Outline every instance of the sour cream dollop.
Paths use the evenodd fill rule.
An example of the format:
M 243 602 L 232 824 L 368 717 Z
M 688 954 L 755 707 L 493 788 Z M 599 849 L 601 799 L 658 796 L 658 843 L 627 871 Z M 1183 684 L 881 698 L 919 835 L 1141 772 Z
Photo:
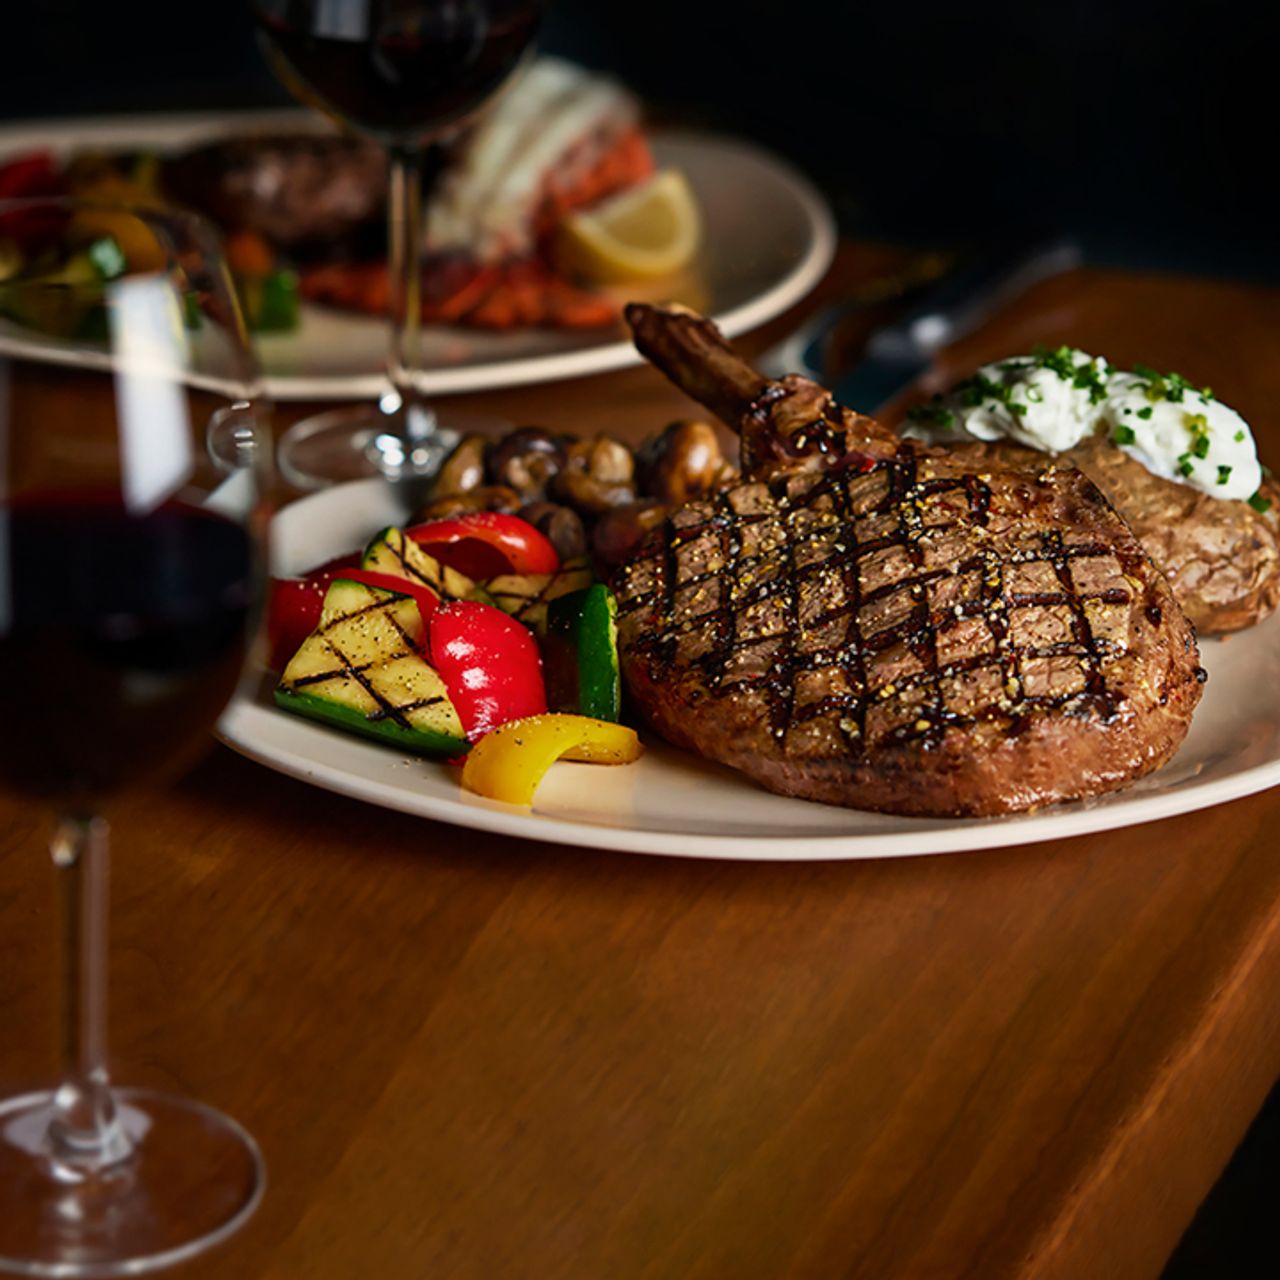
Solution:
M 1118 447 L 1156 474 L 1219 498 L 1256 501 L 1262 475 L 1252 431 L 1240 415 L 1214 397 L 1210 388 L 1198 388 L 1178 374 L 1161 374 L 1142 366 L 1126 372 L 1078 349 L 1064 347 L 987 364 L 950 392 L 913 411 L 910 433 L 945 442 L 958 434 L 985 441 L 1008 439 L 1042 452 L 1061 453 L 1099 432 L 1105 432 Z

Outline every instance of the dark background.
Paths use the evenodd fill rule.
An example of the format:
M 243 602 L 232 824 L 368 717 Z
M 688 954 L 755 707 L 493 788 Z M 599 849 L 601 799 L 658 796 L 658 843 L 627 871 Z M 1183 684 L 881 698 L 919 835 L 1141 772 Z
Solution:
M 557 0 L 546 24 L 543 47 L 617 74 L 639 91 L 657 117 L 748 135 L 785 155 L 820 182 L 849 233 L 930 244 L 975 244 L 1037 227 L 1077 232 L 1093 261 L 1280 281 L 1275 198 L 1280 89 L 1280 7 L 1267 1 L 1212 3 L 1172 0 L 881 1 L 862 5 L 829 0 Z M 0 76 L 0 120 L 113 112 L 236 107 L 289 102 L 259 56 L 246 0 L 30 0 L 4 12 L 5 75 Z M 1165 1280 L 1275 1273 L 1274 1172 L 1280 1153 L 1280 1094 L 1275 1094 L 1171 1263 Z
M 1188 0 L 965 0 L 884 0 L 868 5 L 838 0 L 556 0 L 546 23 L 544 47 L 620 74 L 662 116 L 751 135 L 811 172 L 831 197 L 847 230 L 915 242 L 972 242 L 1031 225 L 1078 231 L 1095 260 L 1280 279 L 1275 239 L 1278 7 L 1268 1 L 1211 3 Z M 6 7 L 0 117 L 67 115 L 85 112 L 240 106 L 288 101 L 258 55 L 246 0 L 40 0 Z

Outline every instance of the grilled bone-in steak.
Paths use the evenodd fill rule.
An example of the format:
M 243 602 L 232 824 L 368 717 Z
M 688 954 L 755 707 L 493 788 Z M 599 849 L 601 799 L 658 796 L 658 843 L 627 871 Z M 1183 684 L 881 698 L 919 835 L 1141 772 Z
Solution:
M 163 163 L 162 175 L 165 191 L 180 203 L 205 213 L 225 228 L 254 230 L 283 248 L 332 250 L 332 244 L 373 223 L 376 227 L 386 199 L 386 158 L 383 149 L 370 140 L 344 135 L 297 135 L 237 137 L 206 144 Z
M 977 469 L 937 451 L 910 448 L 868 419 L 841 410 L 822 389 L 795 377 L 771 384 L 745 368 L 708 323 L 686 311 L 635 306 L 627 310 L 639 347 L 685 389 L 742 426 L 749 473 L 740 484 L 675 510 L 618 573 L 619 638 L 628 690 L 649 721 L 669 740 L 741 770 L 773 791 L 856 807 L 920 815 L 995 814 L 1114 790 L 1164 764 L 1185 736 L 1202 681 L 1193 632 L 1162 577 L 1095 486 L 1071 467 Z

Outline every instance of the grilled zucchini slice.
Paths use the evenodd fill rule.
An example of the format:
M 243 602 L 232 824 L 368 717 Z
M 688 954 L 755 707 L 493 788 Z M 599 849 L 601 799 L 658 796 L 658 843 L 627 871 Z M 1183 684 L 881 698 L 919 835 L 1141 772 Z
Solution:
M 594 574 L 585 558 L 566 561 L 555 574 L 505 575 L 489 580 L 485 587 L 493 603 L 540 635 L 545 634 L 548 604 L 553 600 L 588 587 L 594 581 Z
M 425 661 L 418 650 L 424 630 L 417 603 L 410 597 L 339 578 L 332 582 L 326 594 L 320 624 L 287 665 L 274 695 L 280 707 L 420 754 L 455 756 L 469 747 L 457 713 L 437 672 Z
M 414 540 L 406 537 L 403 531 L 393 526 L 382 530 L 368 545 L 363 555 L 362 566 L 365 570 L 393 575 L 429 587 L 445 602 L 476 598 L 477 585 L 470 577 L 442 564 L 424 551 Z
M 591 587 L 554 599 L 548 607 L 546 635 L 543 640 L 544 669 L 549 706 L 554 711 L 571 713 L 615 723 L 621 719 L 621 678 L 617 646 L 616 599 L 604 583 L 595 583 Z

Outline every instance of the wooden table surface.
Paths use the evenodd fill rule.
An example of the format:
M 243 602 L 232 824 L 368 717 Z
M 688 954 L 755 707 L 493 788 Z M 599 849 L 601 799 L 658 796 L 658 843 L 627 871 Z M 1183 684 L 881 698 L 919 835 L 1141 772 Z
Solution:
M 852 864 L 758 865 L 655 859 L 520 842 L 421 821 L 308 788 L 219 749 L 165 795 L 122 802 L 115 816 L 113 1061 L 118 1081 L 182 1090 L 231 1111 L 260 1139 L 271 1173 L 265 1204 L 241 1236 L 179 1273 L 190 1277 L 701 1280 L 1154 1277 L 1280 1070 L 1280 791 L 1140 828 L 997 852 Z M 1237 285 L 1087 271 L 1043 287 L 955 354 L 958 367 L 1048 340 L 1180 370 L 1215 387 L 1257 425 L 1265 454 L 1280 460 L 1279 293 Z M 41 816 L 0 799 L 0 1087 L 43 1084 L 52 1059 L 52 891 Z M 638 371 L 480 397 L 474 403 L 514 419 L 637 436 L 688 408 L 655 373 Z M 849 246 L 824 290 L 833 297 L 883 268 L 888 255 Z

